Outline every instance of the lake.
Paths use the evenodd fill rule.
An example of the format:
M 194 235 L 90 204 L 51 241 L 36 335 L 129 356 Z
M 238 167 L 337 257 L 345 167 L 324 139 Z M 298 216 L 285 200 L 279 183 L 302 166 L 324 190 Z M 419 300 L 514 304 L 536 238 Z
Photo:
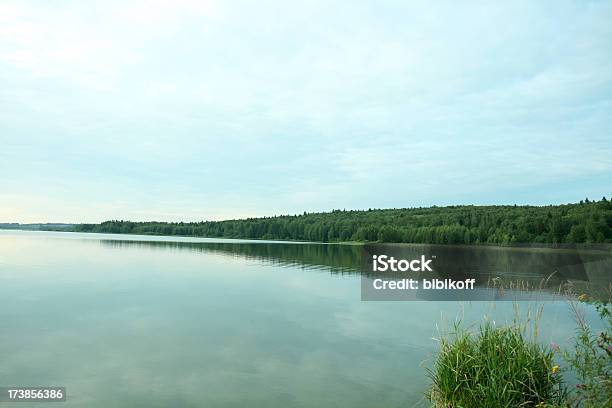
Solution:
M 68 407 L 249 407 L 395 407 L 426 406 L 424 394 L 429 384 L 425 370 L 437 348 L 436 338 L 458 318 L 469 324 L 481 322 L 485 315 L 500 324 L 513 318 L 514 302 L 392 301 L 361 301 L 361 283 L 364 246 L 346 245 L 44 232 L 0 231 L 0 386 L 66 386 Z M 577 288 L 594 291 L 609 284 L 610 249 L 600 248 L 585 250 L 571 249 L 393 246 L 394 250 L 437 253 L 442 269 L 464 274 L 516 276 L 536 282 L 556 271 L 551 283 L 570 282 Z M 559 299 L 546 301 L 540 327 L 540 341 L 567 344 L 575 327 L 566 301 Z M 523 301 L 520 306 L 525 313 L 533 304 Z M 586 309 L 587 316 L 595 322 L 593 309 Z

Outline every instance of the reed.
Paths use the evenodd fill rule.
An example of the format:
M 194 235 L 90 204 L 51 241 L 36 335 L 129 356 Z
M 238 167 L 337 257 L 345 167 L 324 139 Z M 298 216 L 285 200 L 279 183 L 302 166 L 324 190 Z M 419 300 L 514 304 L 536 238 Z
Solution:
M 439 353 L 433 369 L 428 371 L 433 383 L 428 396 L 434 407 L 454 408 L 469 407 L 495 408 L 504 407 L 545 407 L 561 405 L 566 397 L 561 378 L 554 363 L 554 351 L 549 347 L 540 345 L 533 336 L 529 336 L 526 332 L 527 325 L 515 324 L 504 327 L 496 327 L 492 322 L 485 322 L 474 334 L 464 329 L 459 324 L 455 324 L 453 332 L 447 337 L 440 339 Z

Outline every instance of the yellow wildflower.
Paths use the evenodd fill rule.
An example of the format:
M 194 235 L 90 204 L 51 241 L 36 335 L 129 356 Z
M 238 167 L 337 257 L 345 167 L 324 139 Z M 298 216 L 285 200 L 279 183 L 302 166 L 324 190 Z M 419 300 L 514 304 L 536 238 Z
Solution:
M 583 301 L 587 300 L 588 296 L 585 294 L 581 294 L 578 298 L 579 301 Z
M 556 365 L 552 367 L 552 372 L 553 374 L 557 373 L 558 369 L 559 369 L 559 365 Z

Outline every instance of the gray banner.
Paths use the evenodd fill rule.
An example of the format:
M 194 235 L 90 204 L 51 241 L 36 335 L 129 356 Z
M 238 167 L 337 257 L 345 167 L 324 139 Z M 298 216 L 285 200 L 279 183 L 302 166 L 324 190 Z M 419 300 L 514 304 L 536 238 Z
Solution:
M 397 301 L 410 300 L 433 301 L 533 301 L 551 300 L 584 293 L 593 298 L 605 297 L 612 286 L 612 276 L 608 273 L 612 266 L 611 247 L 575 248 L 502 247 L 437 245 L 369 244 L 362 248 L 361 299 L 367 301 Z

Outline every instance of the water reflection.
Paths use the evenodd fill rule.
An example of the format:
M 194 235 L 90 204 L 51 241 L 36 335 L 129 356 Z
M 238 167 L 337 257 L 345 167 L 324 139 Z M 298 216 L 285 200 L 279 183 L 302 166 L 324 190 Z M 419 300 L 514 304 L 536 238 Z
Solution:
M 369 276 L 362 259 L 374 250 L 405 257 L 425 252 L 437 255 L 439 273 L 467 273 L 477 268 L 484 273 L 528 274 L 554 267 L 568 280 L 592 279 L 608 261 L 607 253 L 529 253 L 530 249 L 419 247 L 223 242 L 207 241 L 185 242 L 178 239 L 90 234 L 0 232 L 0 322 L 0 385 L 62 385 L 68 388 L 66 407 L 239 407 L 250 406 L 281 407 L 407 407 L 421 403 L 429 382 L 424 369 L 439 346 L 433 339 L 459 318 L 468 326 L 481 323 L 484 316 L 502 324 L 515 318 L 514 305 L 509 302 L 360 302 L 360 276 Z M 567 344 L 575 327 L 566 302 L 547 302 L 540 326 L 541 342 Z M 593 309 L 586 309 L 588 321 L 597 321 Z M 531 306 L 522 302 L 521 310 Z
M 362 245 L 346 245 L 298 243 L 239 242 L 235 243 L 221 242 L 192 242 L 119 240 L 111 239 L 109 240 L 100 240 L 101 245 L 116 248 L 151 248 L 177 250 L 206 253 L 213 253 L 239 257 L 249 260 L 254 260 L 272 264 L 278 266 L 298 266 L 308 269 L 322 269 L 337 273 L 359 274 L 361 267 Z
M 400 259 L 414 259 L 424 255 L 435 260 L 432 265 L 436 278 L 461 280 L 475 278 L 478 286 L 492 287 L 528 291 L 547 291 L 557 293 L 568 291 L 586 293 L 595 297 L 606 298 L 610 295 L 612 256 L 612 247 L 603 245 L 559 248 L 422 245 L 374 244 L 359 245 L 306 243 L 233 242 L 185 242 L 156 240 L 150 241 L 111 239 L 98 240 L 101 245 L 114 248 L 144 248 L 211 253 L 257 261 L 274 265 L 328 271 L 333 274 L 347 274 L 362 275 L 370 277 L 388 276 L 405 277 L 405 274 L 372 272 L 371 258 L 375 254 L 384 254 Z M 433 276 L 422 273 L 413 276 L 417 279 Z

